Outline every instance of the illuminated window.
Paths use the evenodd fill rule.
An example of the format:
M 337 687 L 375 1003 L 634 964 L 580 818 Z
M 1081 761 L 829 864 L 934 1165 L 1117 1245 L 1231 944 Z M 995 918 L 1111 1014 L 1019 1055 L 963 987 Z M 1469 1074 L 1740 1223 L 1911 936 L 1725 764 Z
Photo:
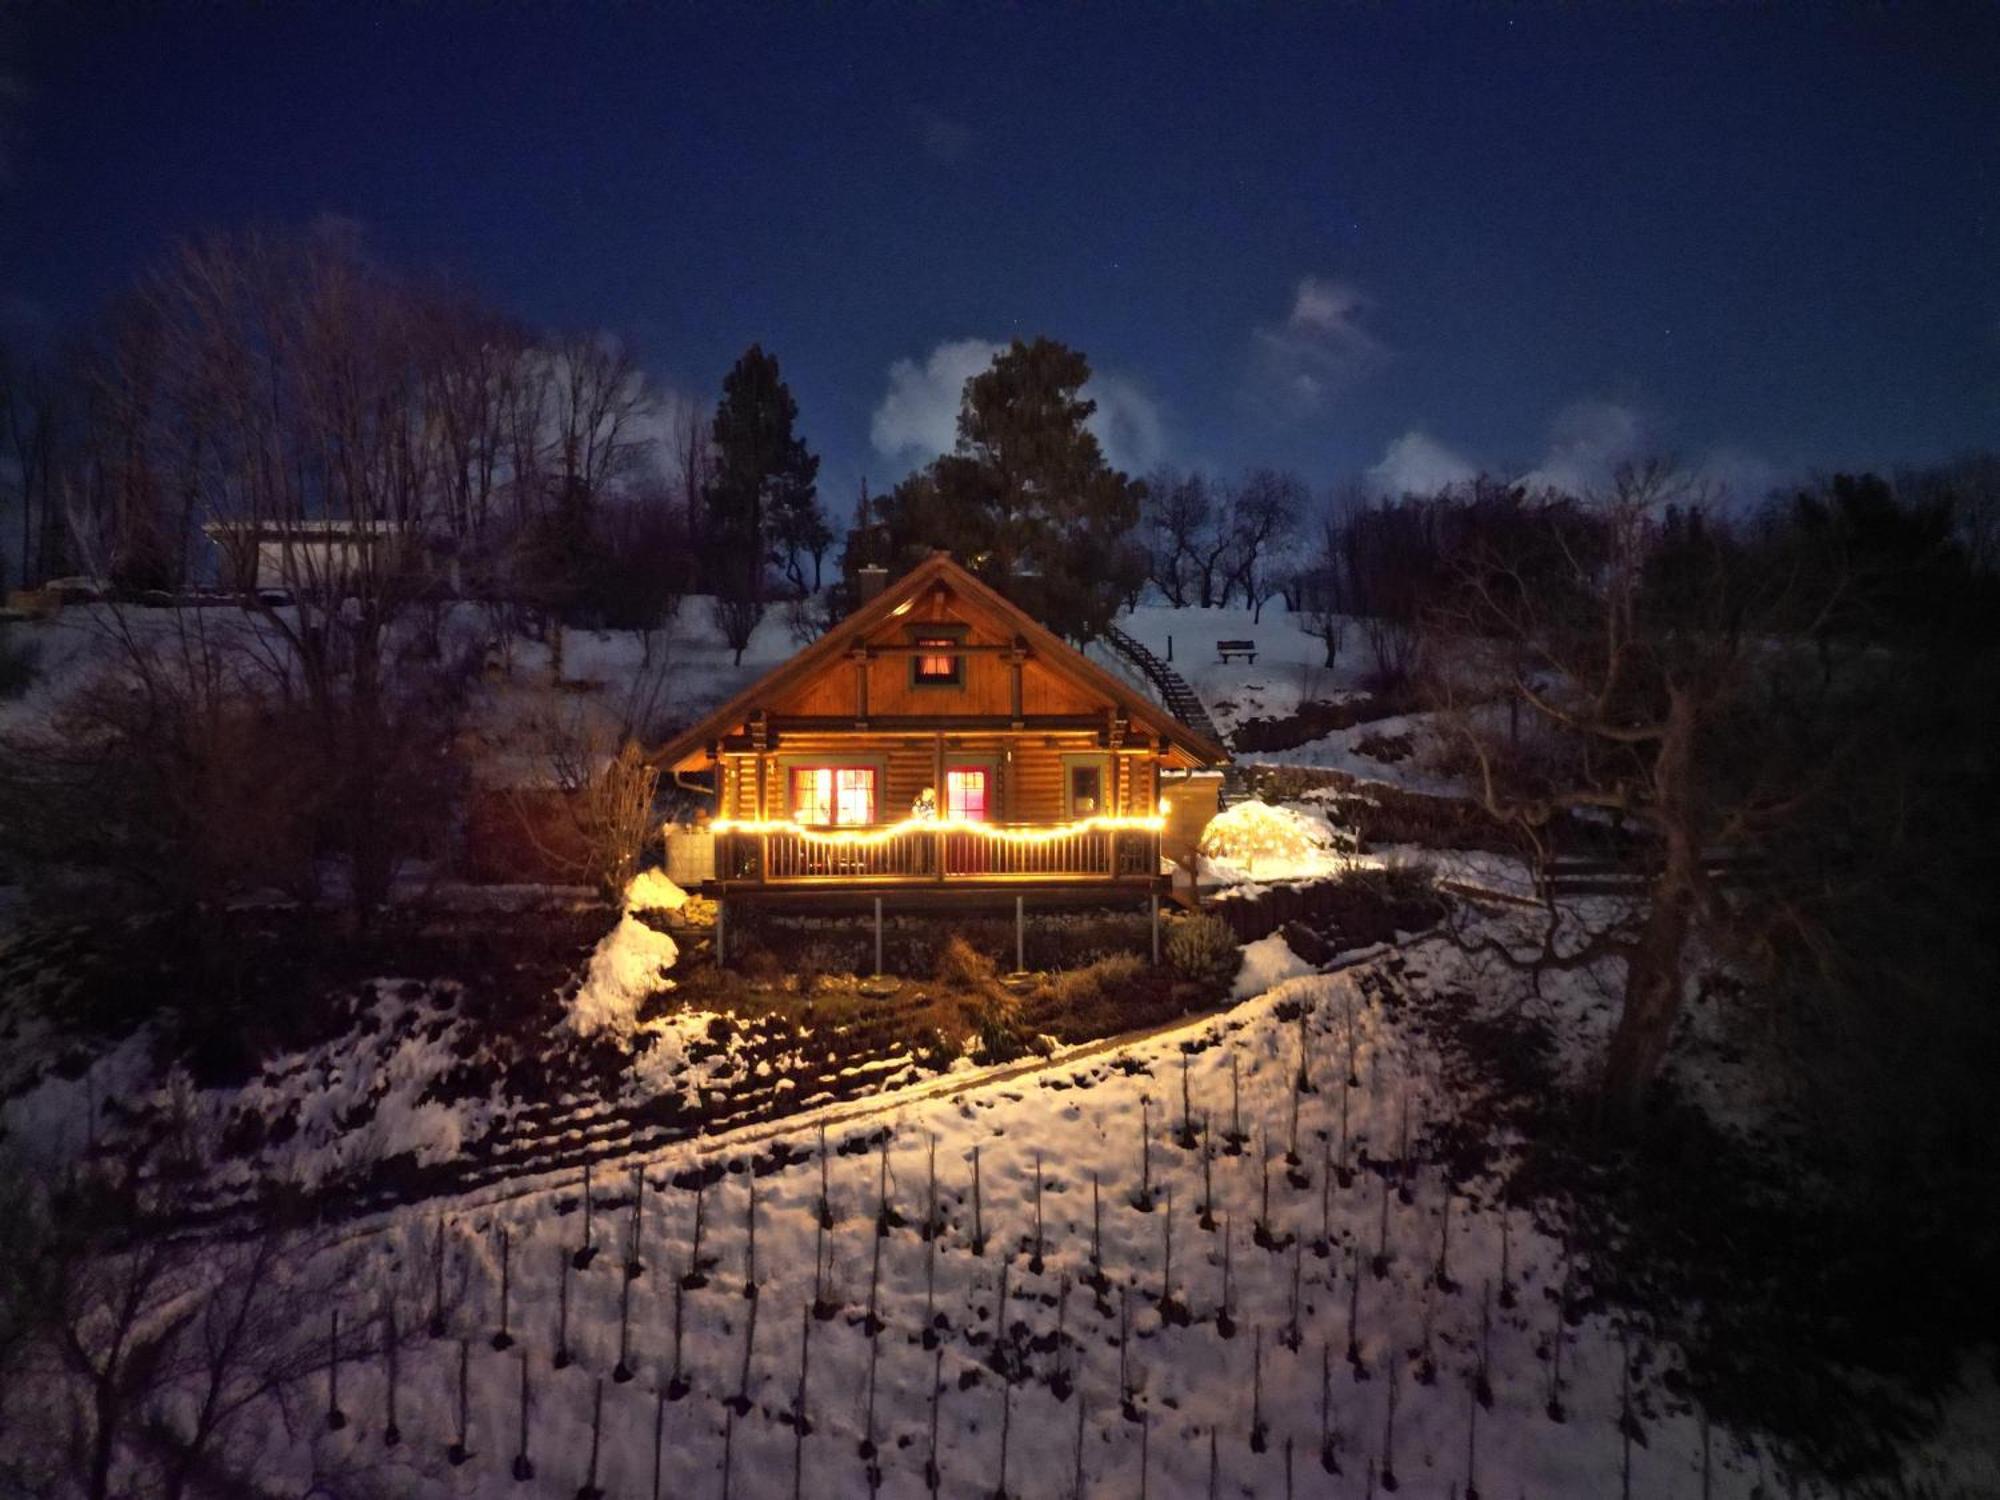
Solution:
M 946 774 L 947 816 L 951 818 L 984 821 L 988 819 L 988 771 L 983 767 L 949 769 Z
M 919 653 L 915 658 L 914 679 L 919 684 L 956 684 L 960 679 L 960 657 L 948 652 L 958 644 L 953 637 L 920 635 L 915 638 L 915 645 L 921 648 L 945 648 L 944 653 L 936 654 Z
M 794 767 L 791 772 L 791 805 L 793 818 L 804 825 L 867 826 L 875 821 L 876 774 L 873 767 Z

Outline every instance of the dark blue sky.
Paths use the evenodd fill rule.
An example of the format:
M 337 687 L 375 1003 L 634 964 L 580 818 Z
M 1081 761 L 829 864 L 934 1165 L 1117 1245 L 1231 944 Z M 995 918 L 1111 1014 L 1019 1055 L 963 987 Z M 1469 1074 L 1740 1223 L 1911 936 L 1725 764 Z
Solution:
M 16 338 L 85 318 L 182 231 L 330 214 L 353 218 L 387 259 L 461 274 L 530 322 L 617 329 L 662 380 L 705 396 L 752 339 L 781 357 L 834 502 L 903 474 L 945 417 L 967 353 L 937 346 L 1045 332 L 1087 350 L 1122 423 L 1112 445 L 1128 460 L 1295 464 L 1319 484 L 1381 464 L 1394 479 L 1478 466 L 1569 476 L 1638 447 L 1665 447 L 1744 485 L 1775 470 L 1932 458 L 2000 436 L 2000 10 L 1859 11 L 1213 8 L 655 8 L 612 6 L 31 7 L 0 23 L 7 175 L 0 185 L 0 306 Z

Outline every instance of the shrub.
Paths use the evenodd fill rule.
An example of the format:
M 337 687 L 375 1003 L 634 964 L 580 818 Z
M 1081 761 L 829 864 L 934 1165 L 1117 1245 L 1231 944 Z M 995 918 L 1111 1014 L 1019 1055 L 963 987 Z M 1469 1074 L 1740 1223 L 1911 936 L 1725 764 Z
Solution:
M 0 625 L 0 700 L 17 697 L 24 693 L 34 678 L 39 660 L 39 651 L 36 643 L 23 639 L 17 640 L 11 628 Z
M 1234 980 L 1241 963 L 1241 953 L 1232 930 L 1217 917 L 1199 913 L 1174 922 L 1166 936 L 1165 951 L 1168 962 L 1177 972 L 1192 981 L 1225 990 Z
M 973 989 L 983 989 L 996 979 L 996 968 L 993 961 L 970 944 L 962 935 L 954 933 L 939 951 L 936 963 L 935 976 L 939 981 Z
M 982 994 L 973 1006 L 971 1018 L 981 1060 L 988 1064 L 1001 1064 L 1017 1059 L 1031 1050 L 1030 1040 L 1020 1025 L 1018 1001 L 1003 990 L 994 993 Z
M 1106 955 L 1084 967 L 1059 973 L 1050 980 L 1048 988 L 1051 999 L 1064 1010 L 1077 1010 L 1096 1004 L 1132 982 L 1148 966 L 1136 953 L 1123 952 Z

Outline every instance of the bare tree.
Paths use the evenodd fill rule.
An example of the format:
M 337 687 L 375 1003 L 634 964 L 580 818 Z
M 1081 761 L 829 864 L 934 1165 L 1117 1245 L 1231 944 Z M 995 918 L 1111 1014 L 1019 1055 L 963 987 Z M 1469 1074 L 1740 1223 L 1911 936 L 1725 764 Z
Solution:
M 1271 551 L 1288 534 L 1302 516 L 1308 502 L 1308 489 L 1297 474 L 1266 468 L 1252 470 L 1235 489 L 1228 528 L 1229 589 L 1240 590 L 1255 619 L 1261 619 L 1261 609 L 1278 591 L 1283 569 L 1272 564 Z
M 1698 921 L 1729 922 L 1728 907 L 1707 873 L 1704 856 L 1719 845 L 1741 845 L 1796 812 L 1829 784 L 1759 730 L 1759 708 L 1783 662 L 1759 656 L 1753 621 L 1779 618 L 1771 604 L 1783 580 L 1743 576 L 1720 549 L 1697 550 L 1675 590 L 1657 584 L 1662 515 L 1702 503 L 1700 489 L 1666 462 L 1627 466 L 1584 516 L 1555 503 L 1542 511 L 1551 547 L 1534 556 L 1470 548 L 1457 556 L 1463 587 L 1432 620 L 1451 648 L 1436 677 L 1449 719 L 1476 766 L 1476 794 L 1488 812 L 1546 855 L 1564 815 L 1588 808 L 1644 835 L 1645 893 L 1626 918 L 1569 947 L 1551 920 L 1535 966 L 1582 968 L 1613 958 L 1623 967 L 1619 1017 L 1605 1057 L 1601 1088 L 1607 1119 L 1632 1123 L 1667 1051 L 1686 987 L 1689 941 Z M 1513 695 L 1539 726 L 1544 754 L 1526 761 L 1498 739 L 1476 706 L 1496 695 Z

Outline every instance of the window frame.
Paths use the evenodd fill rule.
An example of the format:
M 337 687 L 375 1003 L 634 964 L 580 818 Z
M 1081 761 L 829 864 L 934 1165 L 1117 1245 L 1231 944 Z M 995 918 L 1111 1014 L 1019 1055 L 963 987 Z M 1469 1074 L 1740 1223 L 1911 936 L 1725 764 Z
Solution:
M 969 628 L 960 622 L 930 622 L 907 626 L 907 644 L 913 647 L 927 645 L 952 648 L 910 653 L 909 684 L 914 690 L 963 688 L 966 681 L 966 656 L 962 653 Z M 926 659 L 947 658 L 951 664 L 950 675 L 929 675 L 923 670 Z
M 778 764 L 785 818 L 815 832 L 880 826 L 887 789 L 886 765 L 881 757 L 863 756 L 820 756 L 801 755 L 783 758 Z M 832 772 L 829 809 L 832 820 L 824 823 L 809 821 L 803 817 L 796 794 L 797 778 L 801 772 Z M 844 771 L 867 772 L 869 777 L 867 820 L 860 822 L 840 821 L 840 797 L 839 774 Z
M 1064 753 L 1061 758 L 1062 767 L 1061 802 L 1064 818 L 1072 823 L 1086 818 L 1111 816 L 1115 793 L 1112 781 L 1112 757 L 1106 752 Z M 1074 772 L 1079 769 L 1093 769 L 1098 777 L 1098 805 L 1092 812 L 1080 813 L 1076 810 L 1074 791 Z

